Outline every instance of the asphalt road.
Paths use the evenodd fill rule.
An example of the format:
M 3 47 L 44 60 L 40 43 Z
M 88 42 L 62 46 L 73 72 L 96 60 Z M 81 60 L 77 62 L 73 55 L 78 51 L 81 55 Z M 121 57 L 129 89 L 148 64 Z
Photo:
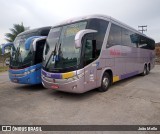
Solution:
M 136 76 L 116 83 L 111 87 L 109 91 L 103 93 L 93 90 L 83 94 L 74 94 L 66 93 L 49 89 L 45 89 L 42 85 L 32 86 L 15 84 L 10 82 L 8 78 L 8 72 L 0 73 L 0 124 L 17 125 L 25 124 L 26 125 L 71 125 L 69 124 L 78 125 L 98 125 L 96 124 L 108 125 L 160 125 L 160 66 L 156 66 L 151 72 L 150 74 L 144 77 L 142 76 Z M 117 132 L 109 132 L 109 133 L 114 134 Z M 128 134 L 128 132 L 123 132 L 123 134 Z M 148 132 L 141 132 L 142 134 L 145 133 L 150 133 Z M 86 133 L 84 132 L 76 132 L 79 133 Z M 137 134 L 137 131 L 132 133 Z M 106 133 L 105 131 L 100 133 Z

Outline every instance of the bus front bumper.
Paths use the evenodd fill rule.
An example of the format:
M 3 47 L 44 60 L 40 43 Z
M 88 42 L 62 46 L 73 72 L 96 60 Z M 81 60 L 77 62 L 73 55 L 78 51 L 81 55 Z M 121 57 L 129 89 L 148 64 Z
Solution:
M 42 83 L 45 88 L 47 88 L 61 91 L 65 92 L 76 93 L 82 93 L 86 92 L 84 88 L 84 76 L 81 77 L 76 79 L 72 78 L 66 79 L 55 79 L 49 78 L 43 75 L 42 76 Z
M 40 77 L 36 79 L 40 79 L 38 81 L 35 79 L 35 75 L 33 72 L 32 74 L 26 75 L 22 77 L 13 76 L 9 75 L 11 76 L 9 77 L 12 82 L 22 84 L 32 84 L 30 85 L 35 84 L 40 84 L 41 82 L 41 77 L 39 76 Z
M 30 73 L 25 73 L 21 70 L 9 70 L 9 77 L 12 82 L 20 84 L 32 84 L 30 85 L 35 84 L 40 84 L 41 82 L 41 70 L 33 71 L 32 73 L 30 70 Z

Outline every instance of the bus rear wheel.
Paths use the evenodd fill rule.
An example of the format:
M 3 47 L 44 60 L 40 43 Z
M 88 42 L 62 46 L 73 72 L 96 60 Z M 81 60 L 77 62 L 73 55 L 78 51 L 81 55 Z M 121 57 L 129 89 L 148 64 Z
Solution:
M 143 72 L 141 75 L 144 76 L 148 74 L 147 64 L 146 66 L 145 64 Z
M 111 84 L 111 77 L 106 71 L 103 75 L 101 82 L 101 86 L 98 90 L 101 92 L 104 92 L 108 90 Z
M 149 75 L 151 69 L 150 64 L 149 62 L 147 69 Z

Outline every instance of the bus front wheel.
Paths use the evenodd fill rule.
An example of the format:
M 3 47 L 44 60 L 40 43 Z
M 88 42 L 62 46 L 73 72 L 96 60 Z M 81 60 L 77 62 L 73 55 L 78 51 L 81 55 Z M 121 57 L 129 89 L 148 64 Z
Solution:
M 101 82 L 101 87 L 99 89 L 100 92 L 104 92 L 108 90 L 111 84 L 111 77 L 106 71 L 103 75 Z

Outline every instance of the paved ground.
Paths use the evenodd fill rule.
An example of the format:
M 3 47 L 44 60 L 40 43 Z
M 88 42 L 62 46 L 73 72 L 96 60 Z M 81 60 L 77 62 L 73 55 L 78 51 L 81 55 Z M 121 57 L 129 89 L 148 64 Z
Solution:
M 132 78 L 119 82 L 113 85 L 110 90 L 104 93 L 100 93 L 95 90 L 82 94 L 73 94 L 65 93 L 48 89 L 44 89 L 41 85 L 35 86 L 20 85 L 9 82 L 7 73 L 0 73 L 0 124 L 5 124 L 22 125 L 20 124 L 30 125 L 34 124 L 39 125 L 43 124 L 52 125 L 56 124 L 69 125 L 71 124 L 76 125 L 92 124 L 117 125 L 156 125 L 160 124 L 160 66 L 156 66 L 152 72 L 148 75 L 144 77 L 140 76 L 136 76 Z M 110 134 L 117 134 L 117 132 L 107 132 Z M 123 132 L 123 134 L 130 134 L 130 132 Z M 78 133 L 89 133 L 87 132 L 75 132 Z M 132 133 L 136 134 L 139 132 L 134 132 Z M 99 132 L 102 133 L 108 133 L 106 132 Z M 140 133 L 147 133 L 148 134 L 149 132 Z M 70 134 L 70 132 L 67 133 Z
M 3 63 L 0 62 L 0 67 L 3 66 Z

